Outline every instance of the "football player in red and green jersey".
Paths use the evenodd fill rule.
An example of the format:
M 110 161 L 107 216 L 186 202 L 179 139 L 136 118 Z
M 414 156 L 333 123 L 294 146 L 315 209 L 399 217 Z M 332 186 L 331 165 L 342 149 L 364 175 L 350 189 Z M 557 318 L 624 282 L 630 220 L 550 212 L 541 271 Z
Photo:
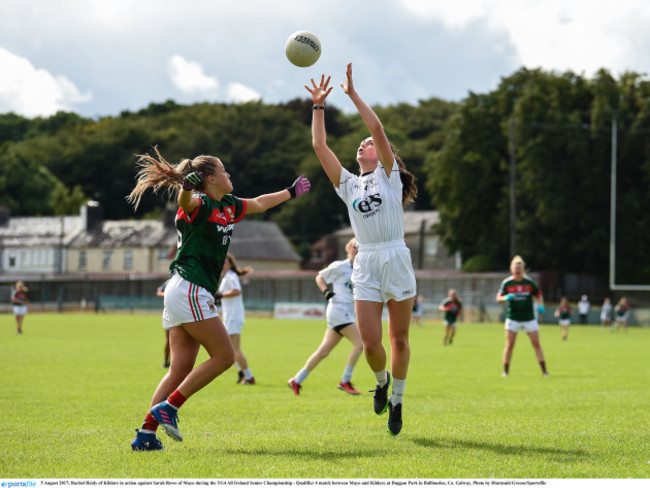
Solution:
M 538 301 L 538 314 L 544 314 L 544 305 L 542 292 L 532 280 L 524 274 L 525 264 L 521 256 L 515 256 L 512 261 L 510 267 L 512 275 L 502 282 L 496 297 L 497 302 L 507 304 L 505 325 L 506 343 L 503 355 L 503 371 L 502 376 L 506 377 L 509 373 L 509 367 L 516 338 L 519 330 L 524 330 L 529 336 L 544 376 L 548 376 L 543 353 L 539 340 L 539 326 L 534 314 L 533 303 L 534 299 Z
M 150 187 L 155 191 L 165 186 L 178 195 L 179 209 L 175 220 L 178 233 L 177 254 L 170 266 L 171 277 L 164 291 L 163 326 L 170 331 L 171 364 L 169 370 L 156 389 L 143 425 L 130 445 L 134 451 L 162 450 L 163 446 L 156 436 L 156 429 L 161 424 L 169 436 L 178 441 L 183 441 L 177 423 L 177 411 L 186 400 L 230 367 L 234 361 L 234 351 L 228 334 L 215 306 L 215 296 L 235 223 L 250 213 L 260 213 L 307 192 L 310 188 L 310 182 L 302 175 L 289 187 L 278 192 L 262 195 L 252 199 L 241 199 L 232 195 L 233 186 L 222 162 L 215 156 L 202 156 L 184 160 L 176 166 L 166 161 L 156 148 L 154 157 L 147 154 L 140 157 L 139 163 L 141 167 L 136 186 L 129 196 L 129 200 L 137 207 L 143 193 Z M 200 346 L 204 347 L 210 358 L 194 368 Z
M 448 292 L 448 296 L 442 301 L 438 307 L 440 311 L 444 311 L 445 334 L 443 340 L 443 345 L 446 346 L 447 344 L 451 345 L 456 331 L 458 317 L 462 309 L 462 303 L 458 297 L 456 290 L 450 289 Z

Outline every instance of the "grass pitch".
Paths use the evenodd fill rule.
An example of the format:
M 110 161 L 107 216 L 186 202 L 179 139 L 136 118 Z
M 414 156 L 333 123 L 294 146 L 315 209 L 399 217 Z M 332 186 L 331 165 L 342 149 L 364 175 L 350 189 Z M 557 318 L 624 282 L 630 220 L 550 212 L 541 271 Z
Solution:
M 23 335 L 16 335 L 13 315 L 0 315 L 0 410 L 3 416 L 0 431 L 0 472 L 4 478 L 629 478 L 650 478 L 650 360 L 650 329 L 631 328 L 627 333 L 602 332 L 598 326 L 572 326 L 568 341 L 562 342 L 558 325 L 542 325 L 541 338 L 551 378 L 542 377 L 527 336 L 519 334 L 508 379 L 500 376 L 504 336 L 502 324 L 460 324 L 453 346 L 442 347 L 443 326 L 432 322 L 411 331 L 412 358 L 405 394 L 403 432 L 394 439 L 385 432 L 387 416 L 377 417 L 372 410 L 373 377 L 362 355 L 352 381 L 363 394 L 355 397 L 336 389 L 351 346 L 344 341 L 311 374 L 296 398 L 286 384 L 320 343 L 326 325 L 319 321 L 281 321 L 249 317 L 243 332 L 243 346 L 258 384 L 254 386 L 236 386 L 234 370 L 229 370 L 188 401 L 180 411 L 180 428 L 186 440 L 179 444 L 160 432 L 166 451 L 157 453 L 135 453 L 129 448 L 136 427 L 140 427 L 152 394 L 161 377 L 163 336 L 159 315 L 33 314 L 26 316 Z

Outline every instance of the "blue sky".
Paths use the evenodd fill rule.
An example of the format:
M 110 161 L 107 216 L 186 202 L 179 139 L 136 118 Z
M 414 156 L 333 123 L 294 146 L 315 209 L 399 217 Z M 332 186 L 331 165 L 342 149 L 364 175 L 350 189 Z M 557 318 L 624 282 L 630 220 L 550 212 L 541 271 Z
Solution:
M 328 100 L 345 111 L 353 108 L 338 86 L 343 79 L 347 62 L 352 62 L 356 88 L 369 103 L 387 105 L 437 97 L 447 100 L 462 100 L 471 91 L 484 94 L 496 88 L 501 79 L 523 66 L 561 72 L 568 70 L 590 77 L 600 68 L 607 68 L 615 77 L 625 71 L 650 72 L 650 1 L 622 0 L 615 2 L 575 0 L 456 0 L 449 2 L 434 0 L 330 0 L 324 5 L 300 0 L 272 1 L 260 0 L 0 0 L 0 113 L 13 112 L 29 117 L 50 115 L 59 110 L 73 111 L 92 118 L 118 114 L 124 110 L 136 111 L 152 103 L 171 99 L 184 104 L 206 101 L 238 103 L 256 99 L 273 104 L 308 95 L 303 86 L 322 73 L 331 74 L 337 87 Z M 312 67 L 302 69 L 289 64 L 284 55 L 284 44 L 290 33 L 305 29 L 318 35 L 322 45 L 321 59 Z

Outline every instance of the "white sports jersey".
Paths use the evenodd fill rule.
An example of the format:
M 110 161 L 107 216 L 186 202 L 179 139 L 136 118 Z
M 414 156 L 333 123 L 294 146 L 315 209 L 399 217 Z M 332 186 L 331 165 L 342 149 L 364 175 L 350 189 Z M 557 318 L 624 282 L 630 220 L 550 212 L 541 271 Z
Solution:
M 243 296 L 241 293 L 233 297 L 224 297 L 221 299 L 222 311 L 224 322 L 234 321 L 243 323 L 245 316 L 245 311 L 243 301 Z M 224 293 L 231 290 L 237 290 L 241 291 L 242 289 L 238 275 L 234 270 L 229 269 L 222 278 L 218 291 L 223 294 Z
M 340 261 L 335 261 L 319 272 L 328 284 L 332 284 L 332 291 L 336 294 L 329 300 L 335 304 L 353 304 L 353 286 L 351 278 L 353 269 L 352 264 L 348 258 Z
M 402 186 L 397 161 L 393 159 L 393 167 L 389 177 L 381 164 L 372 172 L 360 176 L 354 175 L 343 167 L 341 173 L 339 187 L 334 190 L 346 204 L 352 227 L 357 240 L 360 245 L 400 240 L 404 240 L 404 222 L 402 200 Z

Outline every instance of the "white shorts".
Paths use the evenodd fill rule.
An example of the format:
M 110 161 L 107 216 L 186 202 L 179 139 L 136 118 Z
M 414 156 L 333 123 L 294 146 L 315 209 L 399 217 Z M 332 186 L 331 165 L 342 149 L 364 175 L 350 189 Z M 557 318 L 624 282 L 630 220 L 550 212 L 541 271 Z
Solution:
M 443 321 L 445 326 L 451 326 L 455 328 L 457 327 L 457 322 L 453 322 L 451 323 L 445 320 Z
M 563 320 L 559 320 L 559 325 L 563 326 L 567 326 L 571 325 L 571 320 L 569 319 L 561 319 Z
M 515 321 L 506 317 L 505 324 L 505 329 L 517 333 L 521 330 L 525 332 L 529 332 L 538 331 L 539 327 L 537 320 L 521 321 Z
M 326 313 L 327 327 L 331 329 L 341 325 L 355 323 L 356 317 L 354 306 L 354 303 L 349 304 L 343 303 L 334 303 L 330 301 L 327 306 Z
M 617 315 L 616 317 L 616 321 L 621 322 L 627 322 L 627 321 L 629 317 L 629 312 L 628 312 L 621 316 Z
M 392 299 L 402 301 L 416 296 L 416 284 L 415 275 L 412 264 L 410 251 L 403 240 L 398 240 L 376 244 L 359 245 L 359 252 L 354 260 L 352 278 L 354 285 L 353 293 L 355 301 L 360 300 L 384 303 Z
M 27 314 L 27 306 L 25 305 L 14 305 L 13 307 L 13 311 L 14 315 L 19 316 L 23 316 Z
M 218 317 L 218 312 L 213 295 L 207 290 L 184 279 L 176 272 L 169 281 L 165 289 L 164 296 L 163 323 L 163 328 L 168 329 L 186 323 L 190 323 L 208 319 Z
M 244 320 L 236 319 L 229 319 L 224 315 L 224 324 L 227 331 L 229 335 L 241 334 L 244 324 Z

